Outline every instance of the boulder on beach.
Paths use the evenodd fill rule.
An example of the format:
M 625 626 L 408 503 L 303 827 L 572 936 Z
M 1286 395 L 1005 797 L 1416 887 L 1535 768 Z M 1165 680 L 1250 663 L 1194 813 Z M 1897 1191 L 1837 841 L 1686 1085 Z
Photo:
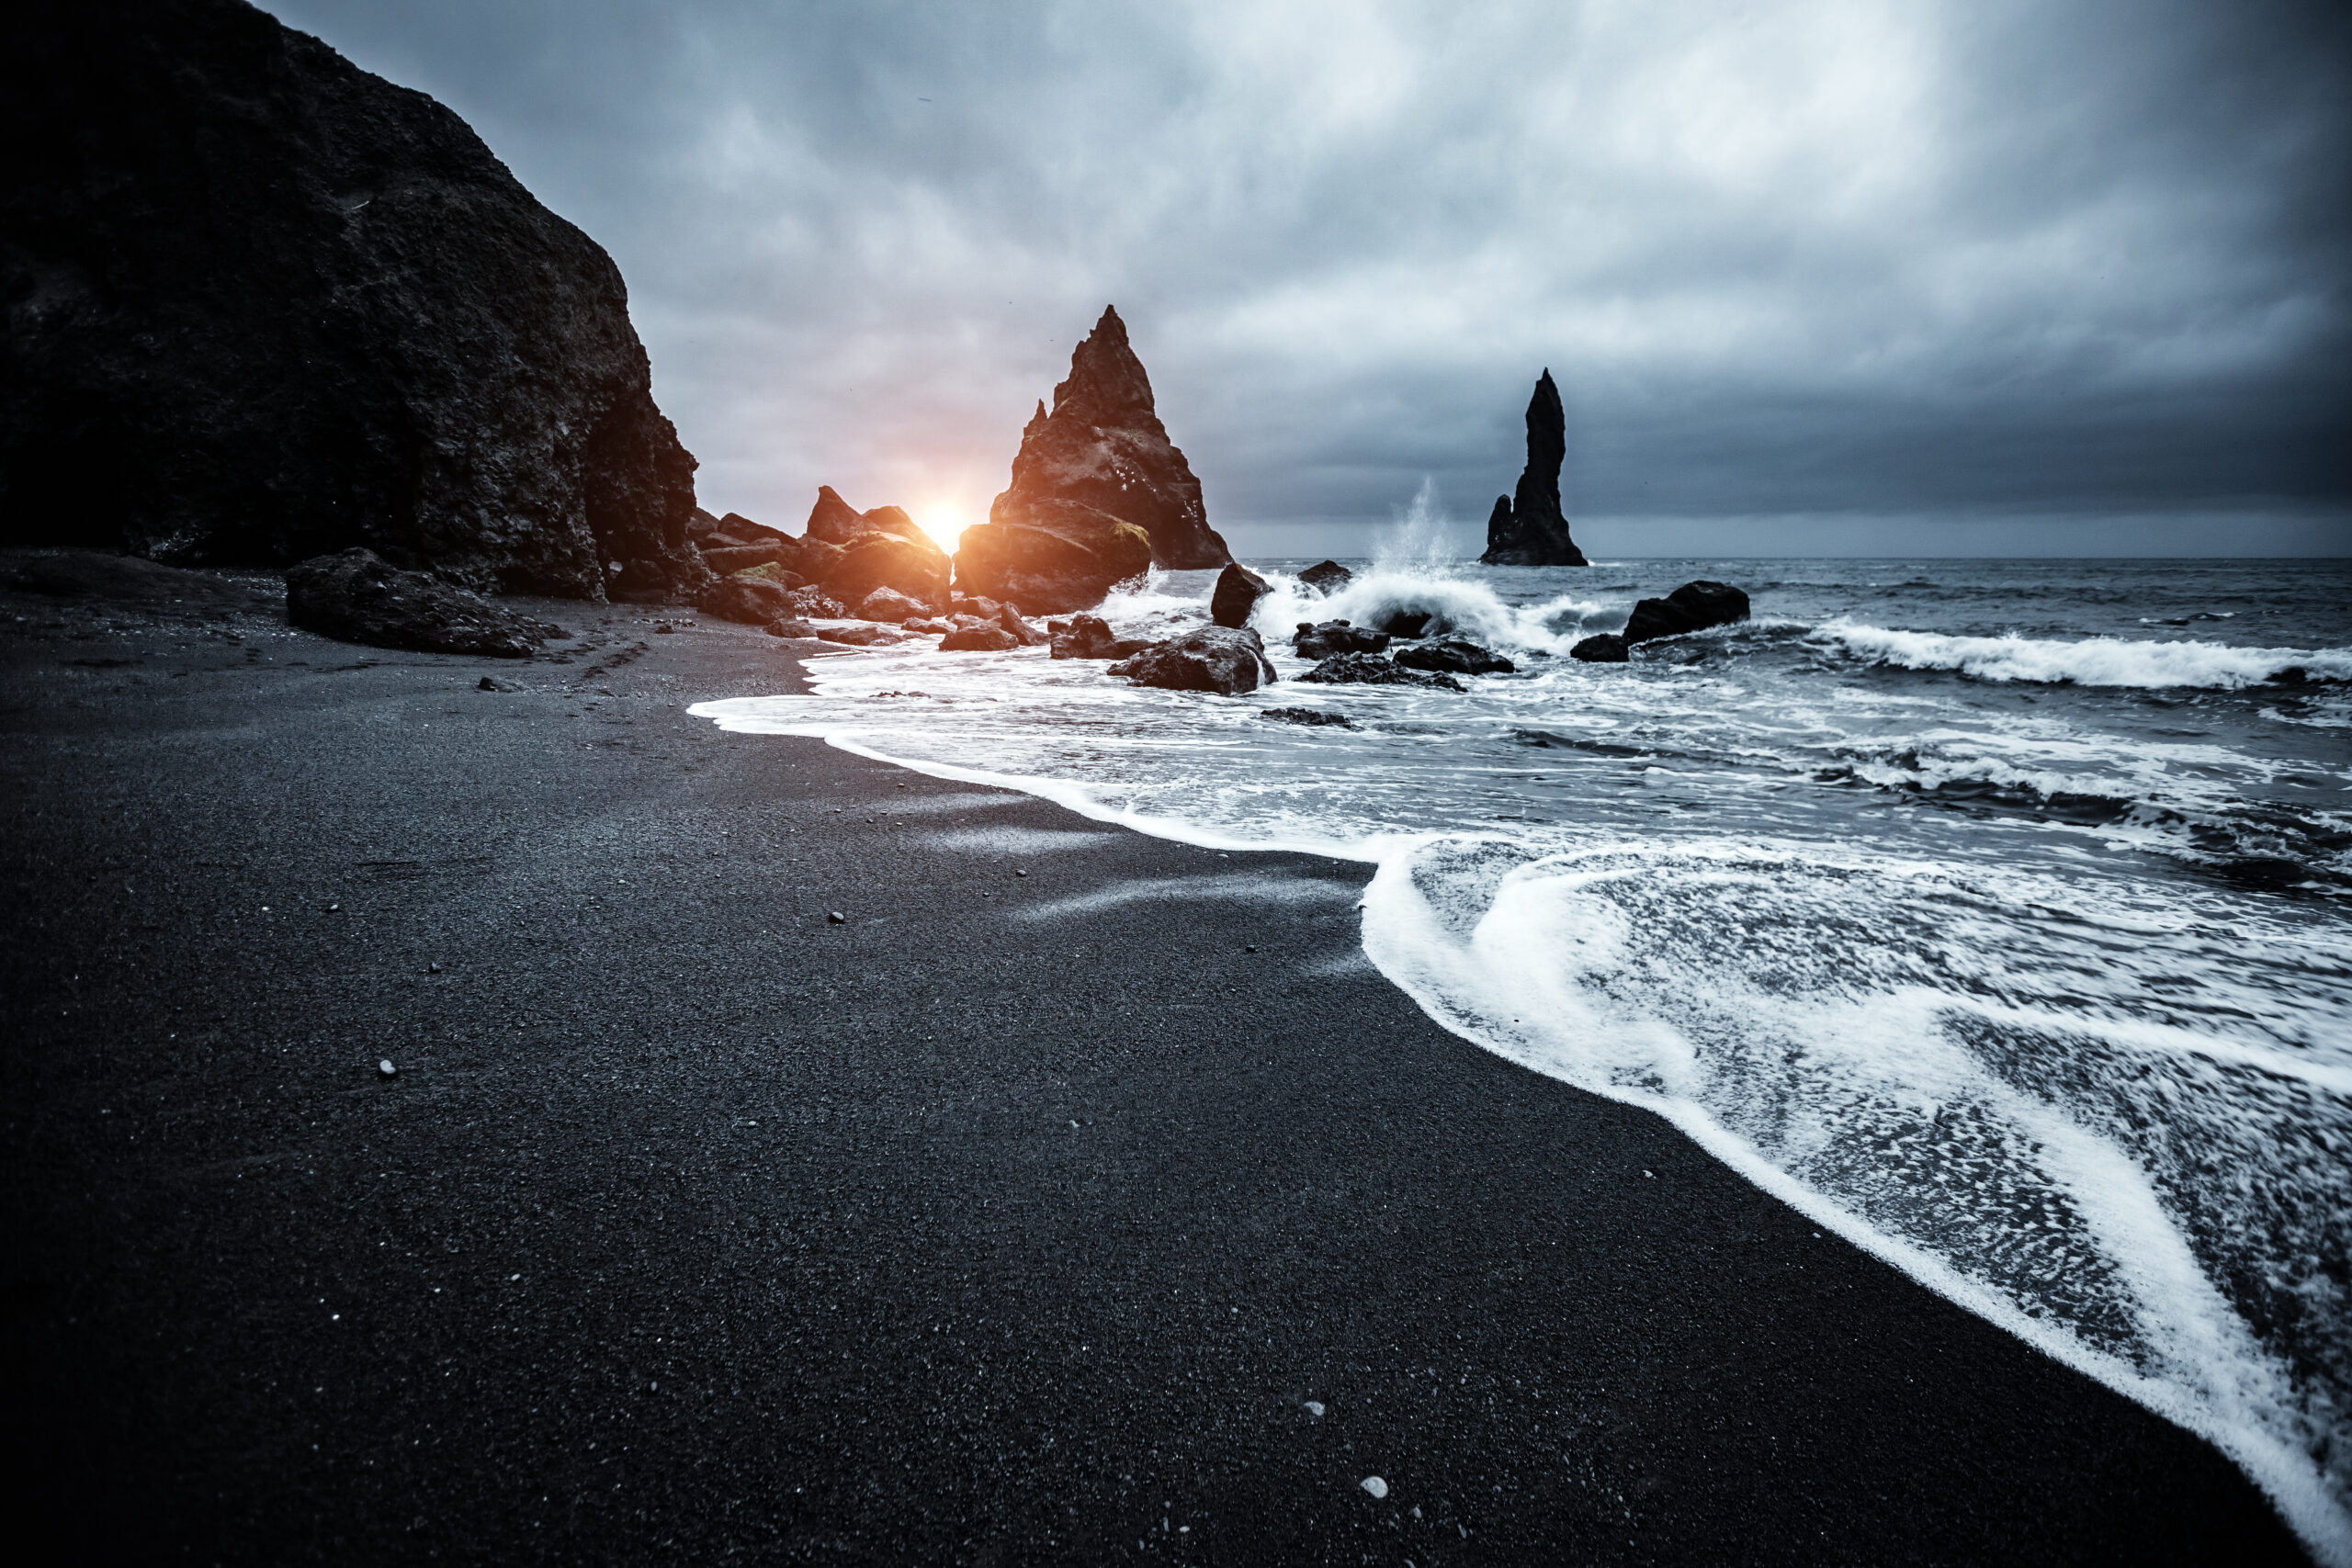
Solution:
M 1381 653 L 1390 646 L 1390 635 L 1354 626 L 1343 618 L 1317 624 L 1298 623 L 1294 637 L 1294 651 L 1301 657 L 1318 660 L 1340 653 Z
M 955 567 L 956 586 L 976 594 L 1011 602 L 1027 615 L 1050 615 L 1098 606 L 1114 584 L 1144 575 L 1152 565 L 1150 539 L 1140 527 L 1122 523 L 1076 503 L 1035 503 L 1026 508 L 1024 523 L 996 522 L 967 527 L 959 537 Z
M 1298 581 L 1327 598 L 1352 582 L 1353 573 L 1334 560 L 1325 559 L 1298 573 Z
M 1153 644 L 1110 667 L 1109 672 L 1140 685 L 1237 695 L 1276 682 L 1279 678 L 1264 654 L 1262 639 L 1252 628 L 1209 626 Z
M 1461 675 L 1516 672 L 1513 661 L 1467 639 L 1455 636 L 1445 636 L 1397 650 L 1393 660 L 1400 666 L 1430 671 Z
M 822 641 L 848 646 L 865 647 L 897 640 L 893 631 L 879 625 L 819 627 L 814 635 Z
M 1498 497 L 1488 522 L 1487 547 L 1480 558 L 1482 565 L 1582 566 L 1589 564 L 1573 541 L 1561 504 L 1559 476 L 1566 452 L 1564 405 L 1547 367 L 1540 378 L 1525 413 L 1527 460 L 1512 497 Z
M 897 533 L 874 530 L 855 536 L 842 550 L 841 558 L 823 576 L 814 579 L 828 593 L 846 604 L 859 604 L 878 589 L 888 588 L 916 602 L 922 611 L 944 610 L 949 600 L 950 558 L 927 536 L 911 537 Z
M 864 621 L 894 624 L 927 617 L 932 612 L 932 606 L 915 600 L 891 588 L 881 587 L 876 589 L 858 603 L 851 612 L 853 617 Z
M 1614 634 L 1598 634 L 1581 639 L 1570 649 L 1570 658 L 1589 662 L 1625 663 L 1630 658 L 1628 646 L 1623 638 Z
M 1453 676 L 1403 668 L 1389 659 L 1374 654 L 1348 653 L 1327 657 L 1313 669 L 1297 678 L 1308 683 L 1401 685 L 1464 692 L 1464 688 Z
M 707 513 L 696 507 L 695 523 L 690 525 L 690 534 L 698 547 L 707 548 L 712 546 L 792 545 L 797 541 L 783 530 L 755 522 L 738 513 L 730 512 L 719 518 L 711 518 Z
M 1000 601 L 983 596 L 971 596 L 958 592 L 954 595 L 949 605 L 950 613 L 956 615 L 968 615 L 986 620 L 996 618 L 1005 605 Z
M 815 504 L 807 521 L 804 532 L 805 537 L 836 545 L 843 545 L 865 526 L 862 515 L 846 502 L 831 486 L 820 486 Z
M 797 552 L 790 544 L 770 542 L 704 548 L 701 552 L 704 562 L 714 573 L 723 577 L 736 572 L 765 566 L 776 566 L 788 570 L 797 558 Z
M 1237 563 L 1226 565 L 1217 579 L 1211 598 L 1211 616 L 1215 625 L 1230 627 L 1246 626 L 1258 602 L 1272 590 L 1261 576 Z
M 1021 646 L 1019 640 L 1003 627 L 993 624 L 983 624 L 952 630 L 939 642 L 941 651 L 1003 651 Z
M 707 587 L 697 599 L 698 609 L 718 619 L 749 625 L 763 625 L 793 613 L 792 591 L 784 584 L 754 577 L 729 576 Z
M 1749 619 L 1749 599 L 1743 590 L 1718 581 L 1699 580 L 1682 585 L 1662 599 L 1651 598 L 1638 601 L 1629 618 L 1622 637 L 1628 646 Z
M 1094 615 L 1080 615 L 1047 623 L 1052 659 L 1125 660 L 1150 646 L 1149 639 L 1124 639 L 1117 637 L 1106 622 Z
M 287 570 L 288 619 L 293 626 L 339 640 L 382 648 L 506 658 L 531 658 L 538 643 L 558 630 L 425 573 L 399 570 L 365 547 L 356 547 L 300 562 Z
M 1061 530 L 1084 513 L 1109 523 L 1134 525 L 1146 536 L 1150 563 L 1167 570 L 1220 567 L 1233 558 L 1223 539 L 1208 526 L 1199 483 L 1158 416 L 1150 383 L 1115 310 L 1107 307 L 1091 333 L 1073 352 L 1069 376 L 1056 388 L 1050 414 L 1042 402 L 1024 432 L 1009 486 L 991 504 L 989 524 Z
M 820 637 L 819 628 L 808 620 L 796 617 L 785 617 L 770 622 L 763 628 L 768 635 L 780 637 L 814 639 Z
M 478 591 L 689 603 L 710 575 L 690 543 L 695 462 L 657 407 L 619 271 L 597 243 L 535 199 L 460 118 L 435 100 L 382 80 L 241 0 L 156 0 L 150 4 L 40 5 L 20 15 L 0 56 L 0 118 L 11 153 L 0 290 L 10 302 L 0 334 L 0 506 L 7 543 L 108 546 L 184 565 L 288 565 L 355 547 Z

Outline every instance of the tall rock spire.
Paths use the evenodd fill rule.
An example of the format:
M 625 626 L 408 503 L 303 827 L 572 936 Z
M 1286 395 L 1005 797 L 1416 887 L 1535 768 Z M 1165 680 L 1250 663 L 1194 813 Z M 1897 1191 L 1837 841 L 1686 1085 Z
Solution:
M 1589 564 L 1573 541 L 1560 500 L 1559 474 L 1566 455 L 1564 406 L 1548 367 L 1542 373 L 1525 413 L 1528 459 L 1512 497 L 1498 497 L 1488 522 L 1487 546 L 1480 562 L 1492 565 L 1581 566 Z
M 1058 519 L 1090 513 L 1103 522 L 1132 524 L 1149 536 L 1152 565 L 1176 569 L 1221 567 L 1232 559 L 1225 542 L 1207 524 L 1199 482 L 1159 419 L 1148 374 L 1129 344 L 1126 327 L 1114 308 L 1108 308 L 1073 355 L 1069 376 L 1056 387 L 1051 412 L 1030 422 L 1013 464 L 1011 486 L 991 504 L 991 524 L 1050 526 Z

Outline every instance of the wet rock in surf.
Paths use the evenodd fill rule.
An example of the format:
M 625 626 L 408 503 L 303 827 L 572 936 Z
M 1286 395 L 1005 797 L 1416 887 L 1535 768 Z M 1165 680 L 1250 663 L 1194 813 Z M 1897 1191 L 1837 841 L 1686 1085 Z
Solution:
M 1118 639 L 1108 624 L 1096 615 L 1080 615 L 1048 623 L 1052 659 L 1124 660 L 1151 645 L 1148 639 Z
M 1273 682 L 1279 678 L 1264 655 L 1262 640 L 1253 629 L 1210 626 L 1149 646 L 1110 668 L 1109 672 L 1138 685 L 1237 695 Z
M 994 621 L 1022 646 L 1045 646 L 1050 641 L 1047 634 L 1023 619 L 1011 604 L 1000 606 Z
M 1613 634 L 1598 634 L 1581 639 L 1570 649 L 1570 657 L 1576 660 L 1589 662 L 1620 663 L 1629 662 L 1630 657 L 1628 647 L 1623 638 Z
M 1399 666 L 1436 672 L 1464 675 L 1516 672 L 1513 661 L 1467 639 L 1449 635 L 1398 650 L 1393 658 Z
M 939 646 L 941 651 L 1004 651 L 1021 646 L 1019 640 L 1003 627 L 993 624 L 984 624 L 953 630 L 944 637 Z
M 1403 667 L 1382 656 L 1357 653 L 1333 655 L 1297 678 L 1309 683 L 1400 685 L 1462 692 L 1465 689 L 1451 675 L 1428 672 Z
M 1379 622 L 1376 629 L 1394 637 L 1417 638 L 1423 636 L 1434 617 L 1433 613 L 1407 609 L 1399 609 L 1388 613 Z
M 957 593 L 953 598 L 949 607 L 951 614 L 974 616 L 983 620 L 993 620 L 1004 607 L 1001 602 L 983 596 L 972 596 Z
M 878 625 L 818 627 L 815 635 L 822 641 L 848 646 L 867 647 L 899 640 L 892 631 Z
M 793 614 L 792 590 L 784 584 L 754 577 L 729 576 L 706 589 L 696 602 L 702 612 L 718 618 L 746 625 L 761 625 Z
M 1302 707 L 1277 707 L 1261 710 L 1260 718 L 1312 727 L 1354 728 L 1352 721 L 1343 714 Z
M 1263 578 L 1237 563 L 1226 565 L 1217 579 L 1211 598 L 1211 618 L 1219 626 L 1237 627 L 1246 626 L 1258 602 L 1272 590 Z
M 1353 575 L 1349 570 L 1329 558 L 1300 571 L 1298 581 L 1328 598 L 1351 582 Z
M 872 622 L 896 624 L 929 616 L 933 607 L 888 587 L 881 587 L 875 590 L 859 602 L 851 613 L 854 618 Z
M 427 574 L 396 570 L 367 548 L 356 547 L 298 563 L 287 572 L 288 618 L 293 626 L 338 640 L 384 648 L 508 658 L 528 658 L 553 628 Z
M 1512 497 L 1498 497 L 1488 523 L 1487 547 L 1480 558 L 1483 565 L 1583 566 L 1589 564 L 1573 541 L 1560 502 L 1559 474 L 1566 452 L 1564 407 L 1547 367 L 1540 378 L 1525 413 L 1527 460 Z
M 0 509 L 14 542 L 105 545 L 187 564 L 288 565 L 356 547 L 475 590 L 687 603 L 709 577 L 689 541 L 695 463 L 656 405 L 619 271 L 594 241 L 539 203 L 458 117 L 435 100 L 363 72 L 322 43 L 237 0 L 176 0 L 176 4 L 43 6 L 20 15 L 0 60 L 0 103 L 14 131 L 0 288 L 11 304 L 0 332 Z
M 1317 660 L 1342 653 L 1380 653 L 1387 649 L 1391 640 L 1388 634 L 1357 626 L 1343 619 L 1317 624 L 1298 623 L 1294 637 L 1294 651 L 1301 657 Z
M 1749 599 L 1743 590 L 1717 581 L 1700 580 L 1684 584 L 1662 599 L 1649 598 L 1637 602 L 1622 636 L 1628 646 L 1749 619 Z

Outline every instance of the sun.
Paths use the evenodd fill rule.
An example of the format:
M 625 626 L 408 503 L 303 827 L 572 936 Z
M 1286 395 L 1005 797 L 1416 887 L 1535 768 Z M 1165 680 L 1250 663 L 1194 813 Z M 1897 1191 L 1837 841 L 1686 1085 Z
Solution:
M 919 525 L 944 550 L 953 555 L 961 533 L 967 525 L 967 520 L 957 507 L 943 504 L 927 508 L 918 520 Z

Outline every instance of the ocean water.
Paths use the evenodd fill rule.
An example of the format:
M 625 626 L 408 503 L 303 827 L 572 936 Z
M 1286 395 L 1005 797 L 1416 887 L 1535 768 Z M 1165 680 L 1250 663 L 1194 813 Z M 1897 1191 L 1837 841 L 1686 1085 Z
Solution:
M 946 656 L 922 642 L 810 659 L 813 694 L 707 703 L 694 710 L 734 729 L 814 737 L 931 773 L 1023 788 L 1093 818 L 1221 848 L 1301 849 L 1375 864 L 1362 917 L 1365 954 L 1444 1027 L 1538 1072 L 1656 1111 L 1768 1190 L 1947 1295 L 2216 1442 L 2258 1481 L 2323 1561 L 2352 1564 L 2352 562 L 1627 559 L 1583 569 L 1488 569 L 1397 548 L 1324 601 L 1289 575 L 1306 562 L 1256 563 L 1279 588 L 1256 616 L 1285 681 L 1243 698 L 1142 691 L 1040 650 Z M 1458 694 L 1297 684 L 1291 625 L 1337 615 L 1368 623 L 1414 608 L 1519 661 Z M 1621 626 L 1634 601 L 1698 577 L 1747 588 L 1751 622 L 1643 647 L 1629 666 L 1585 666 L 1565 657 L 1579 636 Z M 1159 574 L 1102 610 L 1124 635 L 1157 635 L 1205 619 L 1206 572 Z M 1288 705 L 1342 715 L 1352 728 L 1307 728 L 1262 716 Z

